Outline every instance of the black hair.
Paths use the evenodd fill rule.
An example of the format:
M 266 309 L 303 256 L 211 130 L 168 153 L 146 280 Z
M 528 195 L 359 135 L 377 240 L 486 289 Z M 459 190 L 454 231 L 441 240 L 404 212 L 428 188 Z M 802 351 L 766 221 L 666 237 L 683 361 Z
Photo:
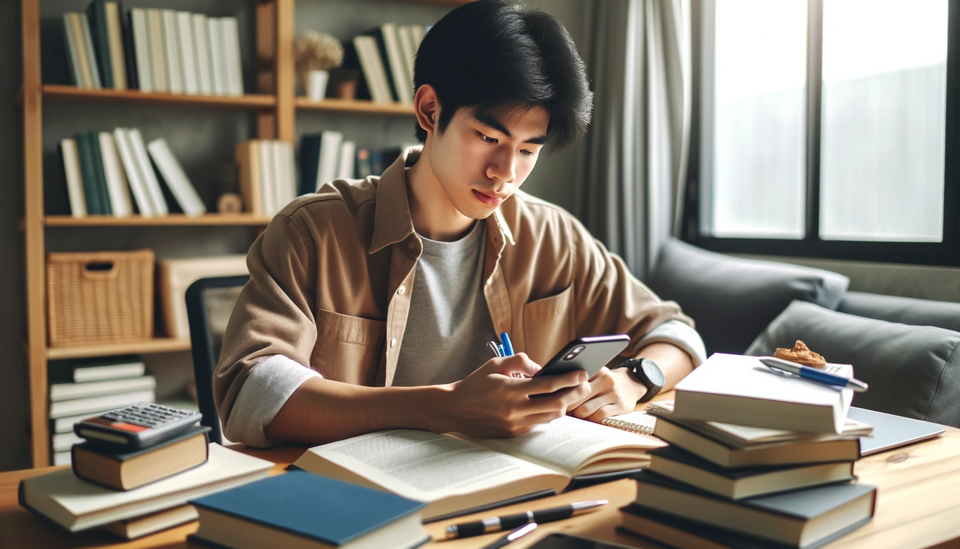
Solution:
M 589 88 L 584 64 L 568 32 L 554 16 L 503 0 L 477 0 L 452 10 L 428 31 L 417 52 L 414 71 L 414 90 L 427 83 L 434 87 L 441 109 L 436 131 L 442 134 L 459 108 L 469 108 L 483 114 L 503 114 L 518 109 L 542 107 L 549 113 L 547 145 L 551 149 L 563 147 L 584 135 L 591 120 L 593 94 Z M 417 124 L 416 135 L 420 142 L 425 142 L 428 133 Z

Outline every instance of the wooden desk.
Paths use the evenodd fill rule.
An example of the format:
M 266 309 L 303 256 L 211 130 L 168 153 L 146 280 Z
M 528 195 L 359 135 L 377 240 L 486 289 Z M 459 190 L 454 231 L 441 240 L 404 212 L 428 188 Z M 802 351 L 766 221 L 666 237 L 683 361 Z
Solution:
M 869 457 L 858 462 L 855 469 L 860 481 L 878 486 L 878 503 L 875 517 L 871 522 L 830 545 L 837 548 L 901 549 L 913 547 L 960 546 L 960 430 L 949 427 L 944 435 L 936 439 Z M 185 547 L 202 548 L 200 544 L 187 544 L 185 537 L 197 530 L 196 522 L 130 542 L 118 543 L 118 539 L 106 533 L 94 530 L 72 535 L 64 533 L 18 506 L 16 492 L 19 480 L 57 469 L 46 468 L 0 473 L 0 548 L 65 547 L 161 548 L 170 549 Z M 634 500 L 636 489 L 635 481 L 623 480 L 498 510 L 496 514 L 514 512 L 531 508 L 545 508 L 578 500 L 607 499 L 611 502 L 606 510 L 542 526 L 535 533 L 511 546 L 522 549 L 549 531 L 562 531 L 581 534 L 638 547 L 658 547 L 615 532 L 621 514 L 616 509 Z M 271 474 L 279 474 L 304 451 L 304 447 L 287 447 L 269 450 L 243 450 L 249 454 L 276 462 Z M 481 547 L 495 539 L 499 534 L 446 542 L 432 542 L 428 547 L 459 549 Z M 425 530 L 437 539 L 447 525 L 492 514 L 487 513 L 426 525 Z

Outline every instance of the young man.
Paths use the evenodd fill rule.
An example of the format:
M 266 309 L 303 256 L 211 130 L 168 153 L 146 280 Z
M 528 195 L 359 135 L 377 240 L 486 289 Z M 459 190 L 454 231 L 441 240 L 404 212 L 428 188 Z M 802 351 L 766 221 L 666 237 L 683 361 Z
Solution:
M 498 1 L 481 0 L 453 10 L 430 30 L 419 49 L 415 67 L 417 134 L 424 147 L 407 150 L 379 179 L 334 182 L 284 208 L 247 254 L 251 279 L 241 295 L 229 323 L 215 377 L 215 395 L 227 439 L 262 446 L 280 440 L 319 444 L 386 428 L 410 428 L 484 436 L 514 436 L 569 412 L 593 421 L 632 410 L 650 386 L 658 388 L 657 368 L 669 389 L 704 358 L 703 344 L 676 303 L 660 301 L 571 216 L 559 208 L 518 191 L 544 148 L 559 148 L 586 133 L 593 101 L 582 62 L 568 33 L 554 17 Z M 605 368 L 590 381 L 582 371 L 530 379 L 553 354 L 576 336 L 627 333 L 632 339 L 622 358 L 645 357 L 644 368 Z M 518 355 L 493 359 L 485 342 L 509 332 Z

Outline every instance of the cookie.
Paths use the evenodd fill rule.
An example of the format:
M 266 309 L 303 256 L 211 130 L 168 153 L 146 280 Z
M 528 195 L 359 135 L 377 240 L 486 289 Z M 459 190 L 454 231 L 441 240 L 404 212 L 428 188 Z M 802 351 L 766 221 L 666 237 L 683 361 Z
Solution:
M 780 359 L 808 366 L 822 369 L 827 363 L 826 359 L 821 355 L 810 350 L 803 341 L 797 340 L 793 349 L 777 348 L 773 356 Z

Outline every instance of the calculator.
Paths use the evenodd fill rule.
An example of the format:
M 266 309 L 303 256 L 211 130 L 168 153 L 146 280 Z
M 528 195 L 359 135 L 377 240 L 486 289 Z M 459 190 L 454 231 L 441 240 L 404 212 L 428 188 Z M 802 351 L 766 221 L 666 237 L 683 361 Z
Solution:
M 85 419 L 73 425 L 75 434 L 93 444 L 117 450 L 135 450 L 144 449 L 179 435 L 187 430 L 203 417 L 199 412 L 145 402 L 140 402 L 121 409 L 106 412 L 98 416 Z

